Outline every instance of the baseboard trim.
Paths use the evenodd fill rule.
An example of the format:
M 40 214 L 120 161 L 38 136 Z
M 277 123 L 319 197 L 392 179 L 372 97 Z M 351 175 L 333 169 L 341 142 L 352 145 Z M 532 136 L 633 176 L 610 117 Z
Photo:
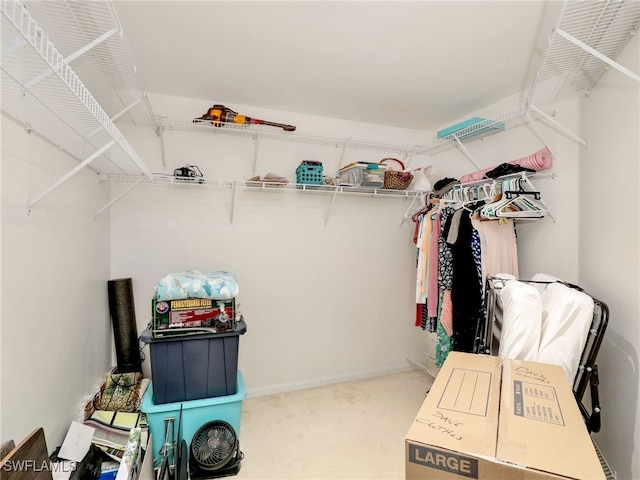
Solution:
M 275 385 L 253 388 L 247 388 L 247 398 L 253 398 L 319 387 L 350 381 L 365 379 L 391 374 L 404 372 L 412 370 L 411 366 L 407 365 L 362 372 L 356 372 L 340 375 L 313 379 L 301 381 L 284 383 Z

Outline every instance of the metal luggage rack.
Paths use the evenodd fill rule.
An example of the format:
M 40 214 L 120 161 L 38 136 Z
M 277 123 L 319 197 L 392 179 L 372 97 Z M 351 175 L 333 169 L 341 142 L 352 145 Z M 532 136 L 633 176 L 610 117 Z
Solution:
M 538 281 L 516 279 L 521 282 L 533 284 L 543 284 L 560 283 L 577 290 L 592 298 L 594 305 L 594 312 L 586 342 L 581 355 L 576 376 L 573 383 L 573 392 L 589 432 L 599 432 L 601 425 L 601 409 L 598 392 L 599 378 L 596 360 L 609 319 L 609 310 L 607 305 L 600 300 L 590 295 L 577 285 L 565 282 Z M 499 340 L 494 337 L 493 324 L 497 321 L 496 312 L 497 295 L 505 280 L 497 277 L 491 277 L 486 278 L 484 299 L 485 311 L 484 318 L 477 323 L 474 353 L 481 354 L 496 355 Z M 585 396 L 588 386 L 589 388 L 589 397 Z

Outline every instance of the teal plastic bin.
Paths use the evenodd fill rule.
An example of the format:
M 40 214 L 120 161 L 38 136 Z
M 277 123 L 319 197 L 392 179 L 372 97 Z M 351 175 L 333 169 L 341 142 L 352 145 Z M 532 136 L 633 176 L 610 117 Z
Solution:
M 209 398 L 172 403 L 154 404 L 153 399 L 153 390 L 150 385 L 145 394 L 141 406 L 141 411 L 146 414 L 149 431 L 152 436 L 152 443 L 154 464 L 160 456 L 160 452 L 165 440 L 165 418 L 174 417 L 174 441 L 178 442 L 178 423 L 180 416 L 180 409 L 182 405 L 182 438 L 186 441 L 188 449 L 195 433 L 202 425 L 210 421 L 222 420 L 230 424 L 234 429 L 238 438 L 240 438 L 240 430 L 242 403 L 246 396 L 246 388 L 240 371 L 237 370 L 237 392 L 232 395 L 220 396 Z

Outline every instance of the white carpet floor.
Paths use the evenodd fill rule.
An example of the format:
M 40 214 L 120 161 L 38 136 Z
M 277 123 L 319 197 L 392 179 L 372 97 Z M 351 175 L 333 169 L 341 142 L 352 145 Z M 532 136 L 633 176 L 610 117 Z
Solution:
M 243 403 L 239 438 L 240 448 L 244 455 L 239 473 L 233 477 L 239 480 L 273 480 L 277 479 L 314 480 L 342 479 L 347 480 L 389 480 L 404 479 L 404 438 L 434 379 L 421 370 L 410 370 L 404 372 L 281 394 L 246 399 Z

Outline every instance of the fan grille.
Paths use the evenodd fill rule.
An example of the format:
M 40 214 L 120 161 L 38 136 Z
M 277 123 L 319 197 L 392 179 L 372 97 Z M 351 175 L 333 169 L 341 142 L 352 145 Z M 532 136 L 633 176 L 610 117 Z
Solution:
M 237 449 L 237 439 L 235 431 L 231 425 L 223 421 L 213 421 L 202 425 L 195 433 L 191 443 L 191 453 L 194 459 L 202 469 L 213 470 L 224 467 L 234 455 Z

